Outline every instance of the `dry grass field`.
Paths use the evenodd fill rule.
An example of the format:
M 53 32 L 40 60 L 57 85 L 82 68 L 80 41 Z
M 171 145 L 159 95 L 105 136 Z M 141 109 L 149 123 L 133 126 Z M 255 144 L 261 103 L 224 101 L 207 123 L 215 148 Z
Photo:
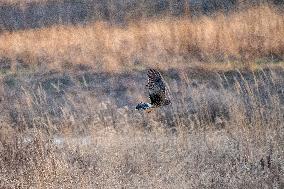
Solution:
M 1 172 L 0 183 L 3 188 L 169 188 L 283 188 L 283 128 L 284 70 L 279 67 L 274 69 L 265 68 L 254 72 L 247 70 L 239 70 L 223 72 L 206 71 L 201 69 L 175 70 L 163 73 L 168 81 L 173 97 L 173 103 L 170 107 L 161 109 L 149 114 L 134 110 L 135 104 L 143 98 L 144 72 L 135 72 L 128 74 L 98 74 L 88 71 L 73 75 L 75 73 L 49 73 L 45 76 L 39 73 L 16 75 L 4 78 L 3 82 L 5 95 L 1 103 L 1 128 L 0 132 L 1 148 L 0 162 Z
M 226 16 L 221 14 L 214 17 L 203 17 L 193 20 L 186 18 L 169 18 L 146 21 L 132 22 L 125 26 L 112 26 L 105 22 L 97 22 L 84 26 L 56 26 L 48 28 L 33 30 L 27 30 L 15 32 L 4 32 L 0 37 L 0 54 L 3 60 L 14 66 L 19 62 L 26 64 L 40 64 L 55 69 L 59 69 L 69 64 L 80 64 L 92 66 L 94 69 L 102 71 L 115 71 L 152 66 L 167 69 L 174 66 L 187 66 L 198 62 L 223 63 L 249 65 L 254 63 L 279 62 L 283 61 L 284 47 L 284 14 L 271 7 L 265 6 L 261 6 Z
M 118 25 L 105 21 L 96 21 L 83 25 L 57 25 L 35 29 L 0 32 L 0 188 L 149 188 L 284 188 L 284 68 L 283 64 L 284 52 L 284 13 L 271 5 L 261 5 L 228 14 L 218 13 L 212 16 L 201 16 L 197 18 L 170 16 L 132 21 L 124 25 Z M 158 68 L 168 83 L 173 103 L 150 113 L 135 110 L 136 103 L 148 100 L 145 86 L 147 79 L 147 68 Z

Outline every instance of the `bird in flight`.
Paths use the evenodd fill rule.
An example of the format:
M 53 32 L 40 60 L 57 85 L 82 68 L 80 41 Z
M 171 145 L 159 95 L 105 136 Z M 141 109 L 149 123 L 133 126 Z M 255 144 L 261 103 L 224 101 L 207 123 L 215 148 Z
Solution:
M 148 90 L 150 101 L 150 103 L 142 103 L 144 102 L 139 103 L 136 107 L 137 110 L 145 110 L 149 113 L 150 112 L 155 108 L 171 104 L 171 102 L 166 94 L 166 84 L 160 73 L 157 70 L 153 69 L 149 69 L 147 74 L 148 76 L 148 82 L 146 86 Z

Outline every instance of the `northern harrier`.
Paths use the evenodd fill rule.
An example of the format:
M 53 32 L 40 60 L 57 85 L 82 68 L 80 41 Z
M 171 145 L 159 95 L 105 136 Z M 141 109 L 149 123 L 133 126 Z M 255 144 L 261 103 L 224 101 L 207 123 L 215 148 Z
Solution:
M 167 96 L 166 93 L 166 85 L 164 80 L 161 75 L 157 70 L 153 69 L 149 69 L 147 74 L 148 76 L 148 82 L 146 86 L 148 90 L 150 101 L 150 103 L 142 103 L 144 102 L 139 103 L 136 107 L 136 109 L 141 110 L 146 110 L 149 112 L 154 108 L 156 108 L 162 106 L 169 105 L 171 102 Z

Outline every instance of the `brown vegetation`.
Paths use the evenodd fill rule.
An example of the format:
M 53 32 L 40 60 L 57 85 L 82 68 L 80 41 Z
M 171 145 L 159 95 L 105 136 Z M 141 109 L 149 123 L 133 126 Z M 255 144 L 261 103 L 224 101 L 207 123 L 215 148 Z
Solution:
M 284 79 L 283 68 L 272 69 L 266 68 L 253 72 L 248 70 L 242 71 L 214 72 L 200 69 L 178 70 L 163 72 L 171 90 L 173 105 L 149 114 L 132 110 L 138 101 L 143 98 L 144 73 L 98 74 L 89 70 L 81 72 L 22 73 L 4 76 L 1 84 L 3 97 L 1 104 L 0 154 L 0 186 L 4 188 L 109 188 L 133 187 L 152 188 L 281 188 L 281 177 L 283 173 L 283 130 Z
M 284 52 L 284 18 L 283 14 L 267 6 L 261 6 L 226 16 L 221 14 L 214 17 L 203 17 L 196 20 L 192 20 L 185 18 L 173 19 L 175 18 L 168 18 L 161 20 L 142 21 L 138 23 L 131 23 L 125 27 L 113 26 L 103 22 L 97 22 L 93 24 L 85 26 L 56 26 L 49 28 L 34 30 L 5 33 L 0 36 L 0 55 L 12 63 L 23 62 L 27 64 L 44 64 L 52 67 L 59 68 L 68 64 L 86 64 L 98 69 L 111 71 L 137 67 L 153 66 L 165 69 L 174 66 L 190 65 L 194 62 L 237 62 L 245 64 L 257 61 L 257 62 L 282 61 Z
M 0 35 L 0 188 L 279 188 L 283 188 L 283 180 L 284 92 L 284 71 L 283 67 L 284 41 L 284 15 L 271 6 L 259 6 L 227 15 L 219 14 L 210 17 L 188 18 L 184 17 L 142 20 L 121 25 L 115 25 L 101 21 L 79 26 L 67 26 L 59 25 L 46 28 L 21 31 L 5 32 Z M 146 101 L 146 93 L 144 87 L 147 67 L 159 68 L 168 83 L 173 104 L 149 114 L 133 110 L 139 101 Z M 272 63 L 258 66 L 262 63 Z

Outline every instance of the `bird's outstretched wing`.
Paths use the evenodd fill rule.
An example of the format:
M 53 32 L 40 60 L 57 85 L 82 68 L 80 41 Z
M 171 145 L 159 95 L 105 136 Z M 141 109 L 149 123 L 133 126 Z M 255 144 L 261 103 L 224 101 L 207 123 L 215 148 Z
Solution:
M 163 105 L 166 100 L 167 100 L 166 95 L 166 85 L 161 75 L 157 70 L 153 69 L 149 69 L 147 74 L 148 76 L 148 82 L 147 84 L 149 95 L 151 102 L 152 105 L 159 106 Z

